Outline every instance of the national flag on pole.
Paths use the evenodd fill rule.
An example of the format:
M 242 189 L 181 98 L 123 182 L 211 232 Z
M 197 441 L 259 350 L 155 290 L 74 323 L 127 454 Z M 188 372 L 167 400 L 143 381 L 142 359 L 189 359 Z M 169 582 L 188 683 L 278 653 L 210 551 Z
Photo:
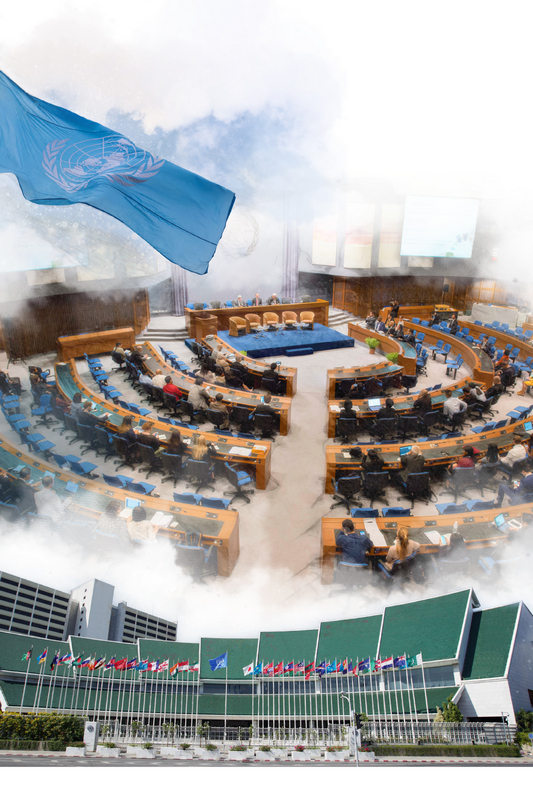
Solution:
M 253 674 L 255 675 L 253 676 L 258 676 L 262 675 L 263 671 L 263 661 L 255 666 Z
M 97 670 L 105 666 L 106 661 L 105 657 L 100 657 L 96 662 L 93 668 L 95 670 Z
M 292 661 L 285 665 L 284 672 L 285 673 L 290 673 L 295 671 L 295 666 L 293 661 Z
M 115 670 L 121 671 L 125 671 L 127 667 L 127 658 L 123 658 L 115 662 Z
M 348 662 L 348 666 L 347 668 L 349 673 L 354 673 L 355 671 L 353 667 L 353 664 L 351 660 Z
M 392 668 L 394 665 L 394 660 L 392 656 L 387 658 L 386 658 L 376 662 L 376 667 L 379 663 L 379 666 L 378 668 L 383 670 L 384 669 Z
M 400 669 L 405 669 L 407 665 L 406 661 L 406 657 L 407 656 L 403 655 L 402 656 L 395 658 L 393 664 L 394 662 L 394 667 Z
M 33 647 L 23 655 L 22 660 L 23 661 L 29 661 L 31 658 Z
M 88 669 L 88 670 L 93 671 L 95 667 L 96 661 L 96 657 L 92 657 L 94 658 L 91 658 L 90 663 L 87 665 Z
M 233 192 L 147 152 L 121 134 L 60 107 L 30 96 L 0 71 L 0 172 L 15 173 L 25 199 L 38 204 L 55 205 L 86 204 L 116 218 L 144 239 L 170 261 L 198 274 L 206 273 L 236 198 Z
M 72 667 L 81 667 L 82 653 L 81 655 L 79 654 L 72 662 Z
M 271 662 L 263 667 L 263 675 L 268 676 L 272 676 L 273 674 L 273 669 L 274 667 L 273 662 Z
M 53 658 L 51 662 L 50 667 L 51 671 L 53 671 L 59 661 L 59 657 L 58 653 L 56 653 Z
M 37 657 L 37 662 L 39 665 L 45 662 L 48 650 L 46 648 L 41 655 Z
M 358 663 L 357 667 L 359 672 L 365 672 L 370 670 L 370 659 L 368 658 Z
M 337 665 L 336 658 L 333 663 L 332 665 L 329 661 L 326 666 L 326 673 L 333 673 L 337 671 Z
M 253 662 L 248 665 L 242 668 L 244 676 L 248 675 L 253 674 L 254 667 L 254 663 Z
M 228 654 L 226 652 L 221 655 L 213 659 L 209 659 L 209 663 L 210 665 L 211 671 L 215 671 L 219 669 L 227 669 L 227 658 Z
M 317 666 L 315 671 L 321 676 L 323 676 L 327 669 L 327 664 L 325 660 L 324 660 Z
M 69 653 L 68 653 L 60 658 L 58 663 L 61 665 L 65 665 L 70 666 L 70 662 L 73 660 L 73 656 Z
M 90 658 L 92 657 L 88 657 L 84 659 L 79 663 L 80 668 L 88 667 L 90 664 L 92 659 Z
M 105 668 L 105 670 L 107 670 L 115 666 L 116 658 L 116 656 L 114 656 L 106 663 Z
M 136 672 L 137 671 L 147 671 L 148 669 L 148 659 L 141 660 L 135 667 Z
M 275 676 L 279 675 L 284 673 L 283 672 L 284 667 L 283 662 L 279 662 L 274 668 L 273 672 L 274 676 Z
M 154 662 L 149 662 L 148 666 L 148 670 L 153 672 L 157 672 L 159 667 L 159 660 L 158 660 Z
M 305 670 L 305 661 L 301 661 L 294 664 L 294 671 L 295 673 L 304 672 Z
M 167 659 L 161 663 L 157 670 L 158 673 L 160 673 L 168 670 L 169 666 L 169 660 Z
M 188 671 L 189 667 L 189 661 L 187 660 L 178 663 L 178 672 Z
M 423 664 L 422 657 L 423 656 L 419 653 L 414 657 L 409 657 L 407 660 L 407 666 L 410 667 L 421 665 Z
M 132 659 L 128 661 L 127 662 L 126 669 L 129 670 L 133 669 L 136 667 L 137 663 L 137 659 L 135 658 Z
M 190 672 L 199 672 L 199 662 L 198 662 L 195 664 L 190 666 L 189 669 Z
M 170 676 L 174 676 L 175 673 L 177 673 L 179 664 L 177 661 L 170 669 L 169 672 Z
M 315 669 L 315 661 L 311 662 L 305 666 L 305 680 L 309 680 L 312 674 Z

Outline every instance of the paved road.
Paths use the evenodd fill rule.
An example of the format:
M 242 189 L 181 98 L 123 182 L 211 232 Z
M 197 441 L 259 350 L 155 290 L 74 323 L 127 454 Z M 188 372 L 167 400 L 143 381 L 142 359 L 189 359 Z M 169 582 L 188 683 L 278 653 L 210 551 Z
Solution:
M 97 768 L 108 767 L 125 768 L 138 767 L 143 768 L 196 767 L 251 768 L 262 767 L 278 768 L 289 767 L 298 769 L 311 767 L 320 768 L 338 767 L 352 769 L 357 768 L 355 763 L 309 762 L 244 762 L 185 760 L 170 760 L 166 759 L 140 760 L 125 757 L 115 758 L 92 757 L 86 758 L 69 758 L 62 756 L 9 755 L 1 754 L 0 759 L 0 767 L 93 767 Z M 408 767 L 511 767 L 520 768 L 533 766 L 533 760 L 495 761 L 463 761 L 384 761 L 360 764 L 361 768 L 410 766 Z

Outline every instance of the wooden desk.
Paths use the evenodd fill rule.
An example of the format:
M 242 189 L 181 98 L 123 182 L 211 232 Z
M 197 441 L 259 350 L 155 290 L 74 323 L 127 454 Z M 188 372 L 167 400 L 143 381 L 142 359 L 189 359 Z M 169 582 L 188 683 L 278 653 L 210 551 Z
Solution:
M 82 357 L 85 353 L 89 355 L 94 355 L 109 352 L 114 348 L 117 342 L 121 342 L 123 349 L 132 349 L 135 344 L 135 334 L 133 328 L 124 328 L 91 333 L 81 334 L 74 336 L 62 336 L 57 339 L 57 347 L 58 359 L 65 362 L 71 358 Z
M 165 538 L 177 543 L 184 541 L 186 531 L 192 527 L 200 530 L 203 542 L 216 545 L 218 575 L 227 577 L 231 574 L 239 556 L 239 532 L 237 512 L 211 509 L 177 503 L 161 498 L 145 496 L 142 500 L 149 520 L 158 510 L 173 515 L 175 527 L 160 528 L 157 534 L 157 538 Z M 116 489 L 98 480 L 84 479 L 73 473 L 65 472 L 31 454 L 24 453 L 3 436 L 0 436 L 0 448 L 2 452 L 2 463 L 6 464 L 6 458 L 15 466 L 22 462 L 31 468 L 32 479 L 40 480 L 46 471 L 54 473 L 54 487 L 61 497 L 72 496 L 64 490 L 65 484 L 70 481 L 80 486 L 69 508 L 95 520 L 99 519 L 108 504 L 114 498 L 124 504 L 127 498 L 141 499 L 139 494 Z
M 451 360 L 459 354 L 461 354 L 465 363 L 472 371 L 472 376 L 475 381 L 483 384 L 487 390 L 493 384 L 494 372 L 494 368 L 491 359 L 483 352 L 471 346 L 465 341 L 454 336 L 435 329 L 415 324 L 411 321 L 405 319 L 404 324 L 404 329 L 412 329 L 416 333 L 423 332 L 425 335 L 422 347 L 426 344 L 436 345 L 439 340 L 451 344 L 452 349 L 447 360 Z M 445 365 L 443 365 L 443 378 L 445 378 Z
M 297 369 L 292 367 L 285 367 L 281 364 L 277 370 L 280 380 L 286 384 L 286 396 L 291 398 L 296 394 L 297 386 Z M 258 361 L 246 356 L 242 356 L 242 361 L 247 367 L 249 372 L 254 375 L 255 381 L 255 387 L 259 388 L 264 373 L 270 366 L 273 361 L 268 362 Z M 212 351 L 220 344 L 224 353 L 235 356 L 240 350 L 227 344 L 217 336 L 209 340 L 203 339 L 202 344 Z
M 371 378 L 376 378 L 380 380 L 387 377 L 400 377 L 403 371 L 403 367 L 392 364 L 386 360 L 376 364 L 359 367 L 341 367 L 332 369 L 327 371 L 327 386 L 328 398 L 331 400 L 335 399 L 338 393 L 338 384 L 343 380 L 352 380 L 353 382 L 362 383 Z
M 359 323 L 348 322 L 348 335 L 358 341 L 365 343 L 366 338 L 376 338 L 380 343 L 380 347 L 377 349 L 380 354 L 394 353 L 398 353 L 398 365 L 403 368 L 403 374 L 414 376 L 416 375 L 416 349 L 411 345 L 380 332 L 374 331 Z
M 206 312 L 217 319 L 218 330 L 229 330 L 229 319 L 233 316 L 243 317 L 248 313 L 253 313 L 261 316 L 268 311 L 278 314 L 281 320 L 282 311 L 293 311 L 298 315 L 303 311 L 312 311 L 315 315 L 315 322 L 328 327 L 329 309 L 329 301 L 319 299 L 315 301 L 302 303 L 269 305 L 234 308 L 206 309 L 202 311 L 194 311 L 185 307 L 185 316 L 186 326 L 190 336 L 200 341 L 203 337 L 201 333 L 197 328 L 197 322 L 198 316 Z
M 521 348 L 518 360 L 524 360 L 529 356 L 533 356 L 533 340 L 530 342 L 526 342 L 511 334 L 507 334 L 493 329 L 471 323 L 460 324 L 460 329 L 467 328 L 470 335 L 477 339 L 483 336 L 493 337 L 496 339 L 495 346 L 497 350 L 505 350 L 506 346 L 510 346 L 512 348 L 517 347 Z
M 483 434 L 468 434 L 457 437 L 416 443 L 427 461 L 424 469 L 434 466 L 451 464 L 456 461 L 463 451 L 463 445 L 472 445 L 484 454 L 491 443 L 496 444 L 500 453 L 506 452 L 513 446 L 512 435 L 516 429 L 525 436 L 524 420 L 495 430 L 489 431 Z M 361 470 L 361 461 L 353 459 L 349 454 L 352 445 L 326 445 L 326 462 L 325 493 L 334 494 L 332 480 L 342 474 Z M 360 448 L 364 454 L 369 449 L 373 449 L 378 452 L 385 463 L 387 470 L 394 470 L 403 468 L 399 458 L 399 451 L 402 443 L 384 445 L 374 444 Z
M 165 363 L 163 358 L 149 342 L 145 342 L 142 346 L 142 354 L 147 357 L 144 362 L 149 375 L 153 375 L 158 368 L 173 376 L 173 381 L 187 396 L 191 387 L 194 383 L 194 379 L 169 365 Z M 254 392 L 243 391 L 205 382 L 205 388 L 213 399 L 217 393 L 222 394 L 224 403 L 230 408 L 235 405 L 246 406 L 252 412 L 263 400 L 265 390 Z M 287 436 L 290 429 L 291 411 L 291 400 L 286 397 L 272 397 L 271 405 L 279 417 L 280 423 L 280 435 Z
M 241 465 L 245 469 L 255 471 L 256 489 L 265 489 L 270 478 L 271 470 L 271 443 L 267 441 L 250 440 L 245 437 L 233 438 L 226 437 L 211 433 L 202 431 L 202 434 L 208 442 L 214 445 L 218 451 L 214 459 L 221 462 L 227 461 Z M 96 414 L 110 414 L 109 419 L 102 422 L 112 433 L 116 432 L 124 417 L 129 415 L 133 417 L 135 426 L 141 425 L 146 418 L 123 409 L 103 399 L 82 382 L 77 372 L 75 363 L 72 359 L 68 364 L 62 364 L 56 363 L 55 368 L 57 385 L 63 396 L 70 401 L 75 392 L 79 392 L 96 405 Z M 163 435 L 169 438 L 171 431 L 175 429 L 171 424 L 154 421 L 153 433 Z M 229 451 L 235 447 L 243 447 L 249 451 L 249 455 L 237 455 Z M 179 429 L 187 445 L 187 432 Z
M 421 319 L 425 319 L 429 320 L 432 316 L 437 306 L 435 304 L 429 305 L 408 306 L 402 305 L 399 310 L 399 316 L 404 319 L 413 317 Z M 458 313 L 456 309 L 443 304 L 437 304 L 439 309 L 438 313 L 441 320 L 445 320 L 451 318 L 454 313 Z M 380 316 L 385 322 L 391 311 L 391 305 L 381 309 Z
M 459 522 L 459 533 L 464 537 L 468 550 L 493 548 L 498 542 L 506 539 L 507 535 L 492 525 L 494 518 L 503 511 L 499 507 L 491 510 L 474 512 L 467 516 L 459 515 L 430 515 L 407 517 L 388 517 L 375 519 L 385 539 L 387 546 L 374 547 L 370 552 L 372 559 L 384 558 L 394 542 L 398 528 L 403 526 L 410 528 L 410 539 L 420 542 L 420 554 L 437 554 L 441 546 L 432 544 L 423 530 L 434 530 L 444 534 L 451 534 L 455 520 Z M 335 556 L 342 551 L 335 546 L 335 531 L 341 529 L 343 517 L 322 517 L 320 557 L 321 563 L 321 583 L 328 584 L 333 583 Z M 523 513 L 533 513 L 531 503 L 504 509 L 506 518 L 520 518 Z M 353 522 L 356 530 L 360 531 L 364 530 L 363 519 L 353 518 Z
M 336 434 L 336 421 L 340 415 L 340 411 L 343 401 L 342 399 L 328 400 L 327 422 L 328 438 L 335 438 Z M 395 408 L 398 414 L 418 414 L 413 411 L 413 405 L 419 395 L 417 393 L 409 395 L 400 395 L 392 396 Z M 369 408 L 367 400 L 362 400 L 352 399 L 353 408 L 361 418 L 370 419 L 377 417 L 377 411 L 373 411 Z M 432 411 L 438 410 L 442 410 L 443 405 L 446 398 L 442 390 L 437 390 L 429 393 L 432 401 Z M 468 382 L 468 379 L 463 379 L 455 384 L 447 385 L 453 392 L 453 396 L 460 397 L 463 393 L 462 387 Z M 385 404 L 386 397 L 380 398 L 382 408 Z

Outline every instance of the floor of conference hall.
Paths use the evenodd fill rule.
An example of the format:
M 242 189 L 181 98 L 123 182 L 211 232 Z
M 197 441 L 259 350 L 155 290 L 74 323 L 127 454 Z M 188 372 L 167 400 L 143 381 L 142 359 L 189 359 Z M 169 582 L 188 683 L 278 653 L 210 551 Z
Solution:
M 276 610 L 275 620 L 285 619 L 288 625 L 295 623 L 301 628 L 302 619 L 339 619 L 341 607 L 348 616 L 363 612 L 372 602 L 385 597 L 383 584 L 375 583 L 356 595 L 343 593 L 340 585 L 322 585 L 320 581 L 320 529 L 322 516 L 345 517 L 342 506 L 331 512 L 332 496 L 325 494 L 325 446 L 334 442 L 326 437 L 326 370 L 333 367 L 371 364 L 381 361 L 383 357 L 370 355 L 366 346 L 356 343 L 354 348 L 319 352 L 311 356 L 284 358 L 282 363 L 298 369 L 297 393 L 292 402 L 291 428 L 288 437 L 277 436 L 272 446 L 272 475 L 266 491 L 254 491 L 250 505 L 239 499 L 231 506 L 239 511 L 240 557 L 230 578 L 210 578 L 206 587 L 194 587 L 193 596 L 200 597 L 206 592 L 221 601 L 220 614 L 224 606 L 223 598 L 239 596 L 243 601 L 239 614 L 262 614 L 266 606 Z M 446 377 L 444 363 L 430 360 L 427 365 L 427 377 L 420 377 L 417 388 L 453 381 Z M 20 376 L 26 391 L 21 397 L 22 409 L 30 419 L 30 395 L 27 367 L 18 363 L 10 366 L 10 374 Z M 407 587 L 412 595 L 434 594 L 463 587 L 463 580 L 456 584 L 449 577 L 446 584 L 434 582 L 429 588 Z M 191 363 L 191 353 L 183 342 L 170 339 L 153 343 L 172 350 L 187 363 Z M 122 373 L 115 372 L 110 382 L 122 391 L 125 399 L 139 401 L 139 395 L 124 379 Z M 58 442 L 57 452 L 80 454 L 80 442 L 68 446 L 57 430 L 47 432 L 47 437 Z M 502 418 L 523 399 L 514 395 L 500 398 L 495 419 Z M 173 482 L 161 483 L 159 475 L 152 474 L 149 479 L 163 498 L 172 499 Z M 55 353 L 27 358 L 27 363 L 53 369 Z M 410 504 L 408 500 L 398 501 L 398 490 L 389 485 L 386 504 L 376 501 L 375 507 Z M 84 361 L 78 360 L 77 365 L 81 377 L 93 391 L 97 389 Z M 231 487 L 225 479 L 217 478 L 215 490 L 203 491 L 206 496 L 220 496 Z M 183 327 L 183 319 L 157 317 L 157 328 Z M 416 501 L 413 515 L 435 513 L 434 505 Z M 103 459 L 89 452 L 85 457 L 102 466 L 98 473 L 115 471 L 109 461 L 104 469 Z M 1 417 L 0 429 L 11 442 L 19 439 Z M 463 366 L 457 375 L 457 379 L 468 376 L 471 372 Z M 5 369 L 8 362 L 4 353 L 0 355 L 0 368 Z M 103 365 L 111 370 L 111 357 L 102 356 Z M 447 494 L 438 501 L 453 501 L 452 495 Z M 46 569 L 38 580 L 47 584 Z M 175 491 L 184 491 L 185 483 L 179 482 Z M 436 495 L 445 488 L 436 484 L 434 488 Z M 107 566 L 101 573 L 114 577 Z M 133 475 L 131 468 L 124 468 L 124 474 Z M 201 428 L 212 431 L 212 425 L 204 424 Z M 347 324 L 337 330 L 347 334 Z M 211 615 L 216 618 L 217 612 L 212 606 Z M 486 491 L 486 500 L 495 496 Z M 468 496 L 477 496 L 472 489 Z M 250 603 L 245 601 L 249 591 Z M 270 617 L 265 611 L 267 625 Z

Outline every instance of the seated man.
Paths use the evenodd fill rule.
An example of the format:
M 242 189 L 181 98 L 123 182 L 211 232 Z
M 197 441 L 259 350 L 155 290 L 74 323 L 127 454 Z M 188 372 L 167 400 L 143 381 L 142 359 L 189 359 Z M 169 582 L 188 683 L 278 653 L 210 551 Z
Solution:
M 350 399 L 346 399 L 341 407 L 339 418 L 348 419 L 357 419 L 358 417 L 356 410 L 353 407 L 352 401 Z
M 152 380 L 152 384 L 158 388 L 163 389 L 165 385 L 165 376 L 163 374 L 161 369 L 157 369 L 155 374 Z
M 342 561 L 354 564 L 368 564 L 368 552 L 373 546 L 371 539 L 363 532 L 356 532 L 354 524 L 349 518 L 342 521 L 342 530 L 335 530 L 335 539 L 337 547 L 340 547 L 342 551 Z
M 372 310 L 369 315 L 365 320 L 366 326 L 372 329 L 375 329 L 376 324 L 377 320 L 377 316 Z
M 180 400 L 183 396 L 181 390 L 174 384 L 170 375 L 165 376 L 165 384 L 162 390 L 167 394 L 171 394 L 175 396 L 176 400 Z
M 189 391 L 188 401 L 192 404 L 194 409 L 197 410 L 201 409 L 206 410 L 209 406 L 211 402 L 211 398 L 205 388 L 203 388 L 203 382 L 201 378 L 197 377 L 194 384 Z
M 263 303 L 262 298 L 258 295 L 260 294 L 256 293 L 254 298 L 252 302 L 252 306 L 258 306 L 263 305 Z
M 376 416 L 376 419 L 389 419 L 397 416 L 397 413 L 393 399 L 390 397 L 386 397 L 385 405 L 381 407 Z
M 238 295 L 237 299 L 232 301 L 232 306 L 235 307 L 243 307 L 247 305 L 246 301 L 244 301 L 241 295 Z
M 38 513 L 41 515 L 51 517 L 54 522 L 59 522 L 71 501 L 72 497 L 68 497 L 63 500 L 61 500 L 57 493 L 53 488 L 54 480 L 51 476 L 44 476 L 41 482 L 42 489 L 34 494 L 34 498 Z
M 217 393 L 214 400 L 211 400 L 209 408 L 210 410 L 219 412 L 224 415 L 222 421 L 220 425 L 221 428 L 229 428 L 229 420 L 228 409 L 227 405 L 223 403 L 223 396 L 221 393 Z
M 516 461 L 521 460 L 527 457 L 527 451 L 525 447 L 522 443 L 522 435 L 516 432 L 513 436 L 513 447 L 508 452 L 506 456 L 500 459 L 500 464 L 504 465 L 510 469 Z
M 243 358 L 242 354 L 238 353 L 235 356 L 235 360 L 233 364 L 231 364 L 231 369 L 237 372 L 243 377 L 248 373 L 248 368 L 243 362 Z
M 277 304 L 281 304 L 281 300 L 277 297 L 276 293 L 273 293 L 267 300 L 267 305 Z
M 214 354 L 215 358 L 216 366 L 225 369 L 229 367 L 231 363 L 227 359 L 223 351 L 223 346 L 219 343 Z
M 506 494 L 510 500 L 510 505 L 516 505 L 522 502 L 523 496 L 533 492 L 533 467 L 530 465 L 525 465 L 522 469 L 522 479 L 519 481 L 514 481 L 512 486 L 504 482 L 500 482 L 496 501 L 496 505 L 500 507 L 503 505 L 503 498 Z
M 133 349 L 131 353 L 130 359 L 134 366 L 141 372 L 145 371 L 145 367 L 144 363 L 147 357 L 142 354 L 142 345 L 136 345 Z
M 467 408 L 467 404 L 462 400 L 457 397 L 453 397 L 453 391 L 447 388 L 444 393 L 447 398 L 443 406 L 443 415 L 449 419 L 451 419 L 454 414 L 461 412 Z
M 501 379 L 499 375 L 495 375 L 493 379 L 493 384 L 485 393 L 486 400 L 492 397 L 499 396 L 504 392 L 504 387 L 501 382 Z M 517 393 L 520 394 L 520 392 Z
M 275 409 L 270 405 L 272 398 L 271 392 L 266 392 L 263 398 L 263 402 L 259 403 L 255 408 L 253 413 L 255 418 L 255 414 L 269 414 L 274 418 L 278 418 Z
M 413 445 L 409 453 L 401 456 L 399 460 L 404 468 L 398 472 L 398 476 L 394 476 L 397 484 L 402 485 L 406 483 L 409 474 L 423 472 L 425 464 L 425 458 L 419 446 Z
M 149 386 L 153 386 L 153 381 L 151 377 L 146 373 L 141 373 L 139 377 L 139 383 L 143 385 Z

